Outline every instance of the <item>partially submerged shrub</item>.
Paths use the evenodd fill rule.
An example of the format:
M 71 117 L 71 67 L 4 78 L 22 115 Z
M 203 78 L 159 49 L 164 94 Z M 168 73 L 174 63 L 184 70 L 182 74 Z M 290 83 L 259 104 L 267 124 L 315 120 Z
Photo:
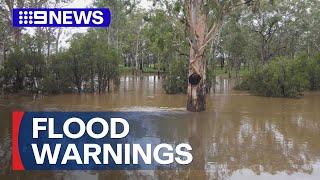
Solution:
M 305 89 L 308 89 L 309 85 L 308 77 L 308 73 L 306 69 L 306 59 L 297 59 L 293 60 L 285 58 L 278 58 L 273 60 L 269 63 L 260 67 L 255 70 L 250 72 L 244 76 L 243 81 L 235 88 L 246 90 L 248 90 L 253 93 L 259 95 L 271 97 L 288 97 L 292 98 L 302 96 Z
M 48 75 L 44 77 L 42 84 L 42 89 L 44 93 L 52 94 L 67 93 L 73 92 L 72 85 L 72 83 L 66 80 L 57 79 L 53 74 L 48 74 Z
M 306 72 L 308 76 L 309 84 L 309 89 L 312 90 L 319 90 L 320 88 L 320 53 L 319 55 L 307 61 L 306 66 Z
M 169 66 L 169 70 L 164 81 L 164 82 L 163 86 L 166 93 L 171 94 L 182 93 L 186 93 L 187 85 L 188 85 L 187 78 L 187 73 L 188 75 L 187 68 L 187 61 L 179 60 L 175 60 L 171 62 Z

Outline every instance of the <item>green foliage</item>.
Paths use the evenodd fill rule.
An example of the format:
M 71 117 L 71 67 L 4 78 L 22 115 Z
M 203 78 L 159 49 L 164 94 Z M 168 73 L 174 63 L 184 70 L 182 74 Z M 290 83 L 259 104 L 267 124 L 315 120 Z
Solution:
M 63 81 L 62 79 L 58 79 L 54 74 L 49 74 L 45 76 L 42 83 L 42 88 L 43 92 L 50 94 L 68 93 L 72 92 L 74 90 L 70 87 L 72 87 L 69 81 Z
M 1 72 L 0 84 L 5 86 L 5 91 L 16 92 L 22 90 L 28 92 L 36 93 L 40 91 L 50 94 L 54 94 L 75 91 L 80 92 L 84 91 L 91 92 L 97 91 L 104 92 L 108 86 L 109 90 L 111 80 L 115 85 L 119 79 L 119 67 L 120 57 L 117 50 L 111 47 L 106 43 L 100 40 L 104 38 L 105 34 L 91 29 L 88 33 L 82 34 L 74 34 L 70 43 L 70 48 L 62 52 L 52 54 L 46 63 L 44 55 L 38 45 L 38 40 L 36 36 L 25 35 L 21 44 L 21 46 L 18 46 L 9 53 Z
M 14 92 L 21 90 L 33 91 L 37 91 L 39 87 L 37 85 L 37 80 L 43 77 L 43 73 L 45 68 L 44 57 L 41 53 L 37 52 L 37 51 L 34 45 L 34 37 L 27 37 L 23 42 L 23 47 L 15 47 L 15 49 L 10 52 L 4 64 L 2 72 L 2 85 L 6 85 L 6 90 Z
M 187 61 L 177 60 L 175 60 L 171 62 L 169 66 L 169 71 L 167 74 L 166 78 L 165 78 L 163 86 L 166 93 L 171 94 L 182 93 L 186 93 L 187 85 L 188 84 L 187 79 L 188 72 L 187 71 Z
M 154 59 L 154 63 L 157 64 L 158 71 L 164 72 L 168 70 L 171 59 L 178 59 L 181 53 L 183 54 L 187 54 L 187 44 L 185 40 L 184 24 L 180 21 L 169 16 L 168 12 L 162 9 L 158 9 L 153 11 L 148 14 L 148 20 L 146 25 L 143 31 L 143 37 L 140 38 L 146 38 L 147 50 L 152 55 Z M 180 11 L 180 4 L 181 3 L 177 2 L 173 4 L 173 8 L 170 12 L 177 15 Z
M 58 53 L 52 57 L 50 72 L 45 76 L 43 83 L 43 90 L 48 93 L 53 93 L 68 92 L 76 90 L 80 92 L 84 91 L 89 92 L 104 92 L 108 86 L 108 90 L 112 79 L 115 83 L 119 78 L 119 66 L 120 58 L 117 51 L 101 40 L 105 34 L 92 30 L 85 34 L 75 34 L 71 40 L 71 46 L 66 52 Z
M 72 81 L 71 66 L 69 62 L 71 57 L 70 56 L 67 52 L 62 52 L 52 56 L 50 67 L 50 71 L 46 73 L 42 83 L 42 89 L 45 93 L 54 94 L 69 92 L 72 92 L 72 88 L 73 86 Z
M 320 90 L 320 55 L 310 58 L 304 55 L 299 57 L 295 59 L 282 58 L 278 58 L 273 60 L 268 64 L 264 65 L 252 70 L 243 76 L 243 81 L 236 87 L 237 89 L 248 90 L 256 94 L 264 96 L 281 97 L 298 97 L 302 95 L 303 91 L 307 89 L 312 90 Z
M 210 92 L 210 90 L 215 84 L 215 80 L 217 73 L 214 68 L 207 68 L 206 73 L 206 91 L 209 92 Z
M 64 52 L 59 51 L 59 43 L 64 30 L 57 28 L 36 28 L 34 35 L 20 29 L 10 27 L 10 17 L 5 11 L 1 12 L 0 27 L 0 50 L 4 60 L 0 72 L 0 85 L 4 85 L 7 90 L 15 92 L 21 90 L 34 92 L 40 90 L 49 93 L 57 93 L 74 91 L 83 92 L 104 92 L 112 82 L 117 83 L 120 75 L 119 66 L 124 71 L 136 73 L 138 69 L 143 72 L 152 73 L 163 72 L 167 77 L 164 83 L 164 89 L 169 93 L 186 92 L 187 62 L 189 57 L 190 43 L 194 42 L 194 38 L 190 38 L 190 22 L 186 1 L 153 1 L 156 5 L 151 9 L 142 9 L 138 1 L 116 0 L 94 0 L 93 6 L 100 7 L 109 7 L 112 12 L 112 23 L 110 27 L 99 29 L 91 29 L 86 33 L 73 34 L 69 46 Z M 222 28 L 214 39 L 213 44 L 207 49 L 204 58 L 213 59 L 223 58 L 221 69 L 217 69 L 218 61 L 207 62 L 207 87 L 210 87 L 215 75 L 221 75 L 226 76 L 235 74 L 236 78 L 242 75 L 245 69 L 253 69 L 243 75 L 244 79 L 238 87 L 242 89 L 249 89 L 257 94 L 272 96 L 286 96 L 290 97 L 299 96 L 303 89 L 320 90 L 320 80 L 319 57 L 310 58 L 320 51 L 319 43 L 320 37 L 320 2 L 312 0 L 274 1 L 274 4 L 267 1 L 246 1 L 247 6 L 242 6 L 240 0 L 224 1 L 207 0 L 202 2 L 201 7 L 206 17 L 207 30 L 223 16 Z M 62 1 L 56 1 L 34 5 L 29 1 L 24 5 L 42 7 L 60 5 Z M 4 7 L 13 7 L 18 6 L 18 2 L 4 1 Z M 268 62 L 277 57 L 287 57 L 292 59 L 302 53 L 308 54 L 292 60 L 282 58 Z M 221 12 L 230 7 L 231 11 L 222 16 Z
M 5 68 L 4 72 L 5 76 L 5 80 L 7 83 L 12 82 L 14 87 L 14 90 L 21 90 L 23 87 L 23 77 L 25 76 L 26 64 L 23 52 L 19 51 L 12 53 L 8 56 L 8 61 L 5 62 L 4 68 Z
M 307 72 L 309 83 L 309 89 L 312 90 L 319 90 L 320 88 L 320 54 L 313 58 L 309 59 L 306 65 L 305 71 Z

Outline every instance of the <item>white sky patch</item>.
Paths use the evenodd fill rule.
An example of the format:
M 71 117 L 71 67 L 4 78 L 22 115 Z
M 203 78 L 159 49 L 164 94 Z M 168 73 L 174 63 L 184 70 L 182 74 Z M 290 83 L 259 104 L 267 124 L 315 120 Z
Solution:
M 88 27 L 79 27 L 75 28 L 63 28 L 64 32 L 61 37 L 61 46 L 63 47 L 67 47 L 68 45 L 67 41 L 71 38 L 74 33 L 83 33 L 87 32 Z M 86 8 L 92 6 L 93 2 L 93 0 L 75 0 L 68 5 L 64 8 Z
M 60 38 L 60 47 L 64 47 L 65 48 L 69 46 L 68 40 L 72 37 L 73 34 L 78 33 L 83 33 L 87 32 L 88 28 L 86 27 L 79 27 L 75 28 L 71 27 L 72 28 L 68 27 L 69 28 L 62 28 L 63 30 L 63 32 Z M 92 7 L 93 5 L 94 0 L 73 0 L 68 4 L 62 7 L 63 8 L 83 8 Z M 141 0 L 138 6 L 144 9 L 150 10 L 151 9 L 153 5 L 153 1 L 151 0 Z M 34 34 L 35 30 L 35 28 L 25 28 L 27 33 L 32 34 Z
M 61 46 L 64 47 L 68 47 L 68 39 L 71 38 L 74 33 L 83 33 L 87 32 L 88 28 L 86 27 L 82 27 L 80 28 L 64 28 L 64 32 L 62 36 L 61 37 Z M 69 8 L 82 8 L 91 7 L 93 4 L 94 0 L 74 0 L 73 2 L 66 6 Z M 143 9 L 150 10 L 153 6 L 153 1 L 151 0 L 141 0 L 138 6 L 142 8 Z M 112 24 L 112 20 L 111 18 L 111 22 Z
M 153 6 L 153 1 L 151 0 L 141 0 L 140 4 L 138 5 L 140 6 L 144 9 L 150 10 Z
M 68 39 L 75 33 L 83 33 L 87 32 L 88 27 L 79 27 L 75 28 L 71 27 L 72 28 L 68 27 L 69 28 L 62 28 L 63 30 L 63 32 L 60 38 L 60 47 L 68 47 Z M 60 8 L 86 8 L 92 6 L 93 2 L 93 0 L 74 0 L 70 3 Z M 35 33 L 35 29 L 37 29 L 32 27 L 29 27 L 25 28 L 26 33 L 33 34 Z

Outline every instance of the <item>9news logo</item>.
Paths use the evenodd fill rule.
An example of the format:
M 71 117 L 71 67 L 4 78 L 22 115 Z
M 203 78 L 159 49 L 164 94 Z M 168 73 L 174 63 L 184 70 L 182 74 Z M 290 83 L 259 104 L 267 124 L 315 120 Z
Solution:
M 107 8 L 48 8 L 14 8 L 12 15 L 12 23 L 14 27 L 106 27 L 110 25 L 111 19 L 111 11 Z

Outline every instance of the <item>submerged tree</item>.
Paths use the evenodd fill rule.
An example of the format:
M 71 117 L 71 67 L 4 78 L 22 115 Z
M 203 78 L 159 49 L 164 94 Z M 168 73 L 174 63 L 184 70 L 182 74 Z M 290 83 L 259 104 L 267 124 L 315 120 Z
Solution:
M 187 110 L 195 112 L 204 111 L 206 107 L 206 101 L 205 97 L 206 93 L 206 59 L 202 56 L 204 56 L 205 49 L 211 40 L 215 39 L 223 23 L 224 17 L 236 9 L 236 8 L 245 4 L 250 5 L 257 6 L 259 1 L 247 0 L 231 0 L 227 1 L 211 0 L 189 0 L 184 2 L 184 9 L 186 17 L 186 23 L 189 30 L 189 41 L 190 45 L 189 60 L 188 90 Z

